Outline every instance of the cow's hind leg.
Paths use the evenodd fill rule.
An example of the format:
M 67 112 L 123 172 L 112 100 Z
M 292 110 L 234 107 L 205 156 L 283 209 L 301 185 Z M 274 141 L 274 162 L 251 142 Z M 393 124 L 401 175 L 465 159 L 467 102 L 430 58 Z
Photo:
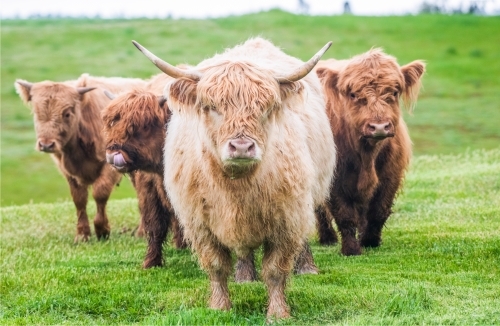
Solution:
M 257 280 L 257 272 L 255 266 L 254 251 L 252 249 L 246 256 L 241 258 L 239 256 L 236 264 L 235 273 L 235 282 L 239 283 L 248 282 L 252 282 Z
M 336 244 L 338 240 L 336 233 L 332 226 L 332 222 L 333 218 L 327 208 L 323 204 L 317 208 L 315 213 L 316 215 L 318 235 L 319 235 L 319 243 L 326 246 Z
M 308 242 L 304 242 L 304 244 L 301 251 L 297 257 L 295 261 L 294 272 L 299 275 L 308 274 L 318 274 L 318 269 L 314 262 L 312 252 L 310 246 Z
M 147 238 L 148 244 L 147 254 L 143 263 L 143 268 L 147 269 L 148 268 L 162 266 L 163 264 L 162 248 L 168 233 L 171 217 L 171 213 L 168 207 L 164 207 L 158 187 L 163 187 L 161 180 L 147 179 L 143 180 L 138 180 L 138 183 L 143 183 L 141 186 L 141 191 L 138 192 L 139 204 L 140 209 L 145 232 Z
M 262 275 L 267 288 L 269 298 L 267 316 L 268 320 L 287 318 L 290 316 L 290 310 L 285 299 L 285 288 L 287 279 L 293 267 L 295 256 L 302 247 L 302 243 L 294 241 L 284 241 L 280 238 L 282 245 L 278 245 L 273 243 L 264 243 L 264 252 L 262 264 Z
M 96 203 L 97 212 L 94 221 L 95 232 L 98 239 L 105 239 L 109 238 L 110 230 L 109 222 L 106 213 L 106 204 L 115 185 L 119 182 L 121 175 L 114 171 L 111 166 L 105 165 L 101 174 L 92 185 L 93 189 L 93 197 Z
M 77 230 L 74 242 L 77 243 L 81 241 L 84 242 L 88 241 L 91 235 L 91 233 L 87 214 L 86 207 L 88 199 L 88 187 L 84 185 L 80 185 L 74 178 L 68 176 L 67 179 L 70 189 L 71 195 L 77 211 Z
M 173 211 L 170 212 L 171 216 L 171 227 L 173 235 L 172 241 L 173 241 L 174 246 L 178 249 L 184 249 L 188 246 L 186 241 L 184 237 L 183 230 L 178 220 Z

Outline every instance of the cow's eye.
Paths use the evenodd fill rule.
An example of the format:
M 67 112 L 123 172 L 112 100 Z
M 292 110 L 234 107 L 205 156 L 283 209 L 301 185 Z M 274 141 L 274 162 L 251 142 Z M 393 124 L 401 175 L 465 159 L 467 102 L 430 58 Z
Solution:
M 64 111 L 62 115 L 64 117 L 62 118 L 68 119 L 71 115 L 71 113 L 69 109 L 68 109 Z
M 399 95 L 398 91 L 395 91 L 393 94 L 394 97 L 398 97 L 398 93 Z
M 354 99 L 352 100 L 356 99 L 356 94 L 352 92 L 349 94 L 349 95 L 351 99 Z

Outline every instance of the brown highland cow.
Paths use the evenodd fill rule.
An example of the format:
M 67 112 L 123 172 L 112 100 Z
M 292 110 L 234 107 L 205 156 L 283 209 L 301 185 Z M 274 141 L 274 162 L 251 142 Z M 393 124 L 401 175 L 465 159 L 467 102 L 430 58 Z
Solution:
M 94 221 L 95 232 L 98 239 L 109 238 L 110 228 L 105 209 L 109 196 L 115 185 L 119 182 L 121 175 L 114 169 L 106 163 L 104 142 L 102 132 L 101 110 L 110 100 L 104 95 L 103 88 L 118 93 L 136 87 L 141 87 L 146 83 L 139 79 L 93 77 L 83 73 L 78 80 L 63 82 L 46 81 L 35 83 L 31 83 L 24 80 L 16 80 L 15 85 L 17 91 L 24 103 L 31 106 L 34 117 L 34 123 L 37 136 L 36 150 L 50 154 L 60 171 L 67 180 L 76 209 L 78 221 L 75 242 L 88 240 L 91 235 L 86 208 L 88 196 L 88 187 L 92 184 L 92 195 L 96 202 L 97 212 Z
M 327 112 L 337 148 L 336 176 L 332 186 L 328 205 L 342 237 L 342 255 L 361 255 L 361 247 L 378 247 L 381 242 L 382 229 L 390 214 L 395 197 L 402 184 L 411 156 L 411 143 L 407 128 L 400 111 L 399 100 L 401 98 L 410 111 L 416 101 L 425 67 L 423 61 L 415 61 L 400 68 L 395 58 L 384 53 L 379 49 L 372 49 L 366 53 L 356 56 L 349 60 L 328 60 L 319 62 L 316 71 L 322 82 L 327 101 Z M 324 215 L 320 214 L 321 226 L 320 239 L 322 243 L 334 242 L 336 237 Z
M 177 248 L 185 248 L 186 246 L 176 218 L 169 201 L 163 183 L 163 149 L 166 127 L 170 114 L 163 98 L 149 91 L 142 89 L 137 89 L 115 97 L 103 111 L 103 117 L 106 148 L 106 160 L 120 172 L 129 174 L 137 192 L 142 221 L 149 247 L 142 267 L 147 268 L 163 265 L 162 250 L 162 245 L 168 235 L 168 231 L 171 226 L 174 232 L 174 243 Z

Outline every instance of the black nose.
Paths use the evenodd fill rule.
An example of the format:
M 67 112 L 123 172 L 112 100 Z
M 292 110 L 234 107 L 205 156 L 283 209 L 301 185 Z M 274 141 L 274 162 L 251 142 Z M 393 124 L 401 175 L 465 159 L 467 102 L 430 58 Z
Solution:
M 45 143 L 44 143 L 40 141 L 39 143 L 39 147 L 40 151 L 47 152 L 52 152 L 54 150 L 55 146 L 55 142 Z

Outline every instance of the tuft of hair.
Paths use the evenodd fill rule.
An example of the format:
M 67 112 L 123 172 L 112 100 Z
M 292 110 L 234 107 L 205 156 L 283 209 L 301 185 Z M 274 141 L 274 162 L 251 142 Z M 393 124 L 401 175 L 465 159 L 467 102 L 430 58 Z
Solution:
M 167 114 L 166 110 L 160 106 L 159 96 L 158 96 L 152 92 L 141 89 L 134 89 L 117 97 L 110 102 L 103 112 L 103 121 L 106 126 L 109 126 L 114 120 L 118 119 L 124 122 L 122 125 L 127 127 L 127 133 L 137 130 L 144 127 L 163 126 L 166 122 Z

